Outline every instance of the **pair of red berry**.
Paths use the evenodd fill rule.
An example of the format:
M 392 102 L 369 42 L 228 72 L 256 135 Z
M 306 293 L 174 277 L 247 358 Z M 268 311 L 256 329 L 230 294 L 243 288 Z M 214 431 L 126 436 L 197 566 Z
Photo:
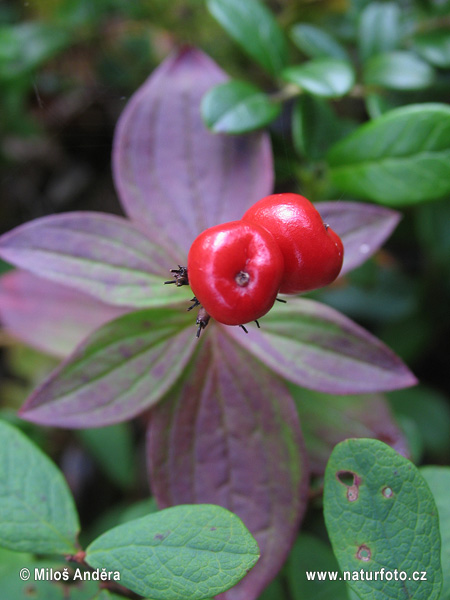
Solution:
M 322 221 L 320 214 L 308 200 L 302 196 L 288 193 L 267 196 L 253 205 L 240 220 L 218 225 L 202 232 L 193 243 L 189 252 L 187 270 L 175 271 L 178 285 L 188 282 L 194 292 L 196 305 L 201 304 L 203 308 L 198 320 L 199 330 L 207 324 L 209 316 L 226 325 L 241 325 L 258 319 L 268 312 L 275 302 L 278 293 L 295 294 L 322 287 L 332 282 L 341 270 L 343 258 L 343 245 L 338 235 Z

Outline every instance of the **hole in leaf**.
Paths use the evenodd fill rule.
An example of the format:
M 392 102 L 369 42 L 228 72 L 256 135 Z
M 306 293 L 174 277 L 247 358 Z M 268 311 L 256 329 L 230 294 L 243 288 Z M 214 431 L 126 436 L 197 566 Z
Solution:
M 394 494 L 393 489 L 387 486 L 382 489 L 382 493 L 385 498 L 391 498 Z
M 353 502 L 357 500 L 359 496 L 359 487 L 361 483 L 361 480 L 356 473 L 348 471 L 340 471 L 335 474 L 340 482 L 347 487 L 347 498 L 349 502 Z
M 342 483 L 347 486 L 351 486 L 355 484 L 355 473 L 348 471 L 340 471 L 336 474 L 338 479 L 341 483 Z
M 363 544 L 358 549 L 356 556 L 357 559 L 362 561 L 367 562 L 371 559 L 371 551 L 369 547 Z

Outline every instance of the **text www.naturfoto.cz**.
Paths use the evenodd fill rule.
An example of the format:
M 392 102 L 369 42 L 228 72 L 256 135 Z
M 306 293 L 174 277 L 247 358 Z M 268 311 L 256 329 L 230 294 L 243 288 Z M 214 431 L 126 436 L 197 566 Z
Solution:
M 306 571 L 307 581 L 389 581 L 393 580 L 398 581 L 427 581 L 427 573 L 424 571 L 414 571 L 410 577 L 405 571 L 399 571 L 396 569 L 392 571 L 383 568 L 379 571 L 365 571 L 363 568 L 358 571 L 345 571 L 341 574 L 337 571 Z

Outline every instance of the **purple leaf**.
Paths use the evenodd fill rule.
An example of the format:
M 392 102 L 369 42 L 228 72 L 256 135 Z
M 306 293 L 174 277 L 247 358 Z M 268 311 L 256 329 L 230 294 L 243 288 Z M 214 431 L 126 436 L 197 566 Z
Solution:
M 298 410 L 310 463 L 311 472 L 317 475 L 323 475 L 329 457 L 334 446 L 345 439 L 352 438 L 376 438 L 393 447 L 396 451 L 409 458 L 409 452 L 407 442 L 392 416 L 388 403 L 383 395 L 379 394 L 344 396 L 336 396 L 314 392 L 295 386 L 289 386 Z
M 261 558 L 249 574 L 235 587 L 218 597 L 224 600 L 254 600 L 277 573 L 286 558 L 295 537 L 306 503 L 307 477 L 306 460 L 296 410 L 290 395 L 282 383 L 233 343 L 222 327 L 213 324 L 186 376 L 164 402 L 152 411 L 148 440 L 149 465 L 152 489 L 160 506 L 165 507 L 179 504 L 210 503 L 221 505 L 236 513 L 255 537 L 261 550 Z
M 396 211 L 383 207 L 365 203 L 336 201 L 334 202 L 320 202 L 315 205 L 324 220 L 341 238 L 344 245 L 344 262 L 340 276 L 364 263 L 368 258 L 374 254 L 391 234 L 401 219 L 401 214 Z
M 20 226 L 0 237 L 0 257 L 16 266 L 48 279 L 77 289 L 110 304 L 129 307 L 155 306 L 178 302 L 182 299 L 173 286 L 164 286 L 163 281 L 173 263 L 164 252 L 127 220 L 111 215 L 86 212 L 76 212 L 40 218 Z
M 227 80 L 226 74 L 205 54 L 194 48 L 183 48 L 165 60 L 129 101 L 120 118 L 115 134 L 113 158 L 113 171 L 119 196 L 128 215 L 148 230 L 154 240 L 164 247 L 171 256 L 174 264 L 183 263 L 192 242 L 202 230 L 217 224 L 241 218 L 248 207 L 260 198 L 270 193 L 273 185 L 273 167 L 269 136 L 264 133 L 235 137 L 210 133 L 203 124 L 200 113 L 200 103 L 203 96 L 211 87 Z
M 117 317 L 126 310 L 107 305 L 73 289 L 43 280 L 24 271 L 11 271 L 0 277 L 0 319 L 3 326 L 14 336 L 31 346 L 53 355 L 62 357 L 66 356 L 90 333 L 105 323 Z
M 290 298 L 286 304 L 281 305 L 277 303 L 268 315 L 261 321 L 261 330 L 251 328 L 248 335 L 243 335 L 241 330 L 229 328 L 230 335 L 265 364 L 286 379 L 303 387 L 331 394 L 346 394 L 367 393 L 391 390 L 411 386 L 417 383 L 416 379 L 399 357 L 374 336 L 337 311 L 317 302 L 300 298 Z
M 192 324 L 192 316 L 176 309 L 149 309 L 127 314 L 107 324 L 95 332 L 77 348 L 75 352 L 58 367 L 41 386 L 34 391 L 21 410 L 21 417 L 40 424 L 62 427 L 97 427 L 119 422 L 133 417 L 158 401 L 178 378 L 189 360 L 197 342 Z

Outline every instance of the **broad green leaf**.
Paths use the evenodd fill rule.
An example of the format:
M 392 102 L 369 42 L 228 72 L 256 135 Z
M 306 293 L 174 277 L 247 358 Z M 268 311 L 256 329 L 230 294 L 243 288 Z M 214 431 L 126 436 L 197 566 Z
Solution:
M 401 454 L 408 456 L 408 447 L 400 429 L 393 417 L 387 400 L 382 394 L 348 395 L 349 396 L 325 394 L 290 385 L 289 387 L 297 407 L 310 463 L 311 472 L 317 475 L 323 474 L 330 455 L 335 445 L 348 438 L 376 438 L 388 444 Z
M 450 31 L 444 29 L 421 33 L 413 37 L 413 49 L 426 60 L 435 66 L 441 68 L 446 68 L 450 67 Z
M 62 474 L 46 455 L 18 430 L 0 420 L 0 546 L 18 551 L 40 554 L 68 554 L 76 551 L 76 539 L 79 528 L 78 518 L 72 496 Z
M 208 127 L 216 133 L 243 134 L 264 127 L 276 118 L 280 113 L 281 105 L 270 100 L 268 96 L 255 86 L 249 83 L 240 81 L 231 81 L 212 88 L 204 97 L 201 106 L 203 119 Z
M 246 575 L 259 558 L 259 549 L 254 539 L 237 516 L 222 507 L 205 504 L 176 506 L 119 526 L 105 533 L 87 547 L 86 562 L 94 568 L 103 568 L 120 572 L 122 584 L 137 593 L 155 600 L 192 600 L 210 598 L 230 588 Z
M 302 533 L 296 540 L 288 560 L 286 573 L 290 593 L 293 600 L 348 600 L 346 584 L 339 580 L 339 566 L 330 546 L 317 537 L 307 533 Z M 317 576 L 318 572 L 328 572 L 338 574 L 336 580 L 319 580 Z M 315 578 L 308 579 L 307 573 Z
M 287 44 L 283 33 L 273 15 L 263 3 L 257 0 L 207 0 L 207 5 L 210 12 L 228 33 L 242 48 L 250 56 L 272 75 L 276 77 L 287 62 Z
M 343 46 L 331 35 L 326 31 L 319 27 L 305 23 L 300 23 L 293 26 L 290 32 L 290 35 L 293 41 L 304 54 L 311 58 L 330 57 L 346 60 L 349 60 L 349 55 Z
M 440 600 L 448 600 L 450 597 L 450 572 L 449 568 L 450 562 L 450 505 L 449 501 L 450 487 L 450 468 L 439 466 L 424 466 L 419 471 L 426 481 L 433 495 L 438 510 L 441 539 L 441 563 L 443 570 L 443 583 Z
M 113 426 L 81 430 L 79 433 L 81 440 L 91 453 L 94 459 L 109 477 L 113 481 L 124 488 L 128 488 L 133 484 L 136 474 L 136 463 L 135 450 L 133 444 L 132 431 L 127 423 L 120 423 Z
M 358 41 L 360 54 L 363 61 L 377 54 L 394 50 L 398 45 L 401 34 L 400 20 L 401 14 L 401 10 L 398 4 L 393 2 L 370 2 L 361 14 L 358 31 Z
M 440 543 L 439 522 L 436 505 L 427 483 L 414 465 L 385 444 L 377 440 L 365 439 L 349 439 L 338 444 L 332 453 L 325 472 L 324 501 L 324 516 L 333 549 L 343 574 L 350 572 L 349 586 L 364 600 L 403 600 L 408 597 L 417 600 L 435 600 L 439 598 L 442 579 L 440 560 Z M 362 570 L 366 579 L 352 579 L 351 575 Z M 383 579 L 375 579 L 375 572 L 383 572 Z M 426 582 L 419 579 L 425 571 Z M 390 573 L 390 581 L 384 574 Z M 418 572 L 419 580 L 413 580 Z
M 298 98 L 294 106 L 292 116 L 292 131 L 293 139 L 296 150 L 299 154 L 315 160 L 322 158 L 333 143 L 347 134 L 352 130 L 354 124 L 339 117 L 333 111 L 327 101 L 321 98 L 307 94 L 304 94 Z
M 394 90 L 415 90 L 427 88 L 434 82 L 434 69 L 426 62 L 411 52 L 403 51 L 394 51 L 394 52 L 379 54 L 370 58 L 364 66 L 364 80 L 366 84 L 379 86 Z
M 280 73 L 283 79 L 298 86 L 303 90 L 314 95 L 329 98 L 336 98 L 344 95 L 350 91 L 354 84 L 355 78 L 355 74 L 352 65 L 347 61 L 341 59 L 331 58 L 317 58 L 303 64 L 286 68 Z
M 31 421 L 49 425 L 86 428 L 109 425 L 130 418 L 159 401 L 180 375 L 194 350 L 196 342 L 193 316 L 184 309 L 151 309 L 129 313 L 103 326 L 88 337 L 48 378 L 28 399 L 21 410 L 22 417 Z
M 333 146 L 328 155 L 332 181 L 338 188 L 351 195 L 367 198 L 387 205 L 396 206 L 409 205 L 442 197 L 450 192 L 450 107 L 443 104 L 431 104 L 413 105 L 393 110 L 373 121 L 363 125 L 350 135 Z

